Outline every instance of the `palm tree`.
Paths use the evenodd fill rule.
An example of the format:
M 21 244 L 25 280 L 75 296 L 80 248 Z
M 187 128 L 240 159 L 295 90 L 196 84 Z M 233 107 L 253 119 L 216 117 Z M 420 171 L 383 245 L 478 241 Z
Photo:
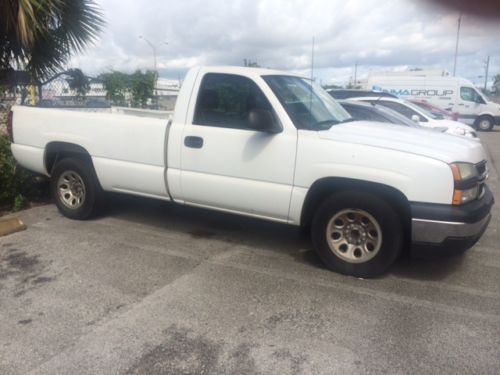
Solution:
M 93 0 L 0 0 L 0 12 L 2 19 L 0 26 L 0 81 L 4 78 L 7 71 L 19 68 L 26 70 L 29 74 L 33 83 L 44 79 L 62 69 L 72 53 L 82 52 L 87 46 L 96 40 L 105 23 L 100 9 Z

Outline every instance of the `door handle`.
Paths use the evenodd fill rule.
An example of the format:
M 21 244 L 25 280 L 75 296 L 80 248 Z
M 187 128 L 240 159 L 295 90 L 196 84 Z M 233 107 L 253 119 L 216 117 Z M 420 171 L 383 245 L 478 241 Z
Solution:
M 186 136 L 184 140 L 184 144 L 186 147 L 195 148 L 202 148 L 203 144 L 203 138 L 196 136 Z

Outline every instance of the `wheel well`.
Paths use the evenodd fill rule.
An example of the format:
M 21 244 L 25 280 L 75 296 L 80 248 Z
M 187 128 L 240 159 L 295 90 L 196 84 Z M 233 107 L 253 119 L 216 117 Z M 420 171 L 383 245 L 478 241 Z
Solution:
M 324 178 L 317 181 L 310 188 L 305 199 L 301 215 L 301 225 L 306 226 L 311 223 L 314 213 L 320 204 L 333 193 L 348 190 L 354 190 L 372 193 L 382 197 L 392 205 L 401 216 L 405 229 L 405 235 L 411 232 L 411 209 L 407 198 L 401 191 L 387 185 L 360 180 L 344 178 L 338 178 L 332 177 L 330 178 Z
M 479 116 L 478 116 L 475 121 L 475 123 L 478 123 L 481 119 L 487 117 L 485 118 L 489 118 L 492 122 L 493 124 L 495 123 L 495 119 L 494 116 L 493 116 L 489 114 L 483 114 Z
M 91 160 L 90 155 L 86 149 L 78 145 L 70 143 L 64 142 L 51 142 L 45 146 L 44 164 L 46 171 L 50 175 L 57 161 L 67 157 L 77 157 L 86 160 Z

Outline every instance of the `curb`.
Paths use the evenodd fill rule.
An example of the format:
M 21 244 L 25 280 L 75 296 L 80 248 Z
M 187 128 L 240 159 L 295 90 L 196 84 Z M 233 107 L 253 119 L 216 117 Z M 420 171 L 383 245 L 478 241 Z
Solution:
M 27 228 L 26 226 L 19 218 L 15 217 L 12 217 L 8 218 L 0 218 L 0 237 L 24 230 Z

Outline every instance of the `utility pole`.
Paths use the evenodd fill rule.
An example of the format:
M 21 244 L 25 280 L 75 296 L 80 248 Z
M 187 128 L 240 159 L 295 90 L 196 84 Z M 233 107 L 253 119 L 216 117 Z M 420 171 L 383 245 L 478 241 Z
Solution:
M 484 89 L 486 92 L 488 79 L 489 70 L 490 56 L 488 56 L 485 62 L 485 76 Z
M 460 13 L 457 24 L 457 30 L 456 43 L 454 61 L 453 76 L 455 76 L 456 75 L 457 59 L 459 43 L 460 30 L 462 17 L 462 13 Z

